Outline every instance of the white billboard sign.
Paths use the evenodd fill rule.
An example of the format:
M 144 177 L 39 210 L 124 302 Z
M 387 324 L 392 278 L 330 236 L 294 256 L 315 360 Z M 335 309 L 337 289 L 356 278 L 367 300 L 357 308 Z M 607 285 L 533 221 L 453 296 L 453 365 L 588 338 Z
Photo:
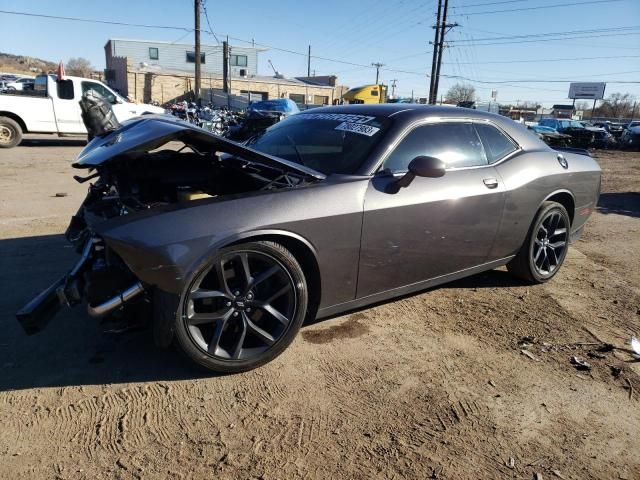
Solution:
M 603 99 L 605 90 L 606 83 L 600 82 L 585 82 L 583 83 L 571 83 L 570 86 L 568 98 L 573 99 L 592 99 L 590 100 Z

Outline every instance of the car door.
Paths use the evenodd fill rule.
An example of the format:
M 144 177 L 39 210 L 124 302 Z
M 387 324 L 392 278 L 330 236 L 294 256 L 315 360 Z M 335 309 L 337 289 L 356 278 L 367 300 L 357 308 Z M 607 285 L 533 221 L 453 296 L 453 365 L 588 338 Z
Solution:
M 469 121 L 447 121 L 416 126 L 407 133 L 383 162 L 380 172 L 372 177 L 365 196 L 361 249 L 357 293 L 358 298 L 431 279 L 480 265 L 490 260 L 489 256 L 502 215 L 505 201 L 505 187 L 491 161 L 495 161 L 496 155 L 484 148 L 475 125 Z M 439 178 L 426 178 L 416 177 L 408 187 L 399 190 L 388 187 L 406 172 L 410 161 L 420 155 L 436 157 L 443 161 L 447 167 L 445 175 Z M 517 149 L 514 143 L 509 143 L 512 152 Z
M 58 132 L 63 133 L 86 133 L 86 129 L 82 120 L 80 107 L 78 102 L 80 98 L 77 84 L 71 79 L 65 80 L 49 80 L 49 84 L 55 91 L 49 92 L 53 99 L 53 105 Z

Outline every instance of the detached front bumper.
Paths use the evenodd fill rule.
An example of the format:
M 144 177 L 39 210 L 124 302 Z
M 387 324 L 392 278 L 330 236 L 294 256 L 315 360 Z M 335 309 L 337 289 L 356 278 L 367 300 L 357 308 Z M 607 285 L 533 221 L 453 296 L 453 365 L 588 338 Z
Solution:
M 122 275 L 114 274 L 108 265 L 104 261 L 104 246 L 101 239 L 93 237 L 86 241 L 79 259 L 71 270 L 65 275 L 40 293 L 19 310 L 15 315 L 27 334 L 32 335 L 44 329 L 49 322 L 59 311 L 64 306 L 71 307 L 83 302 L 86 297 L 88 305 L 88 313 L 94 317 L 101 317 L 114 311 L 145 291 L 141 281 L 124 280 Z M 124 289 L 122 281 L 128 281 L 130 286 Z

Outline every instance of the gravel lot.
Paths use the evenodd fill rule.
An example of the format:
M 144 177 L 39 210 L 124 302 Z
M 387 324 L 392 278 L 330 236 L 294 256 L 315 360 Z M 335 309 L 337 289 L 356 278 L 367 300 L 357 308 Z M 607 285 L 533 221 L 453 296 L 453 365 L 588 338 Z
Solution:
M 258 370 L 235 376 L 208 376 L 172 350 L 156 350 L 147 331 L 113 335 L 87 316 L 83 308 L 62 312 L 41 335 L 26 337 L 12 315 L 32 295 L 58 278 L 71 264 L 75 256 L 62 237 L 69 218 L 82 201 L 86 187 L 73 182 L 70 163 L 83 144 L 75 140 L 38 137 L 13 150 L 0 150 L 0 281 L 5 292 L 0 298 L 0 478 L 232 478 L 422 478 L 532 478 L 539 472 L 546 479 L 640 479 L 640 364 L 620 350 L 589 358 L 599 340 L 627 347 L 631 334 L 640 335 L 640 153 L 595 152 L 605 172 L 599 211 L 592 216 L 583 239 L 574 245 L 560 274 L 544 286 L 527 286 L 513 280 L 501 269 L 416 295 L 304 327 L 296 342 L 277 360 Z M 568 362 L 574 354 L 593 364 L 592 372 L 579 372 Z M 612 375 L 612 367 L 622 368 L 620 375 Z

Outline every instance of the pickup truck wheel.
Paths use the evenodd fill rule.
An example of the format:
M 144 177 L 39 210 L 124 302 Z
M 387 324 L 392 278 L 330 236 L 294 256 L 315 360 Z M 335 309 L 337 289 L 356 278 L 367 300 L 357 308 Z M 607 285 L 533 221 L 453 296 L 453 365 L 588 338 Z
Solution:
M 7 117 L 0 117 L 0 148 L 11 148 L 16 146 L 22 141 L 22 130 L 19 124 L 12 119 Z

